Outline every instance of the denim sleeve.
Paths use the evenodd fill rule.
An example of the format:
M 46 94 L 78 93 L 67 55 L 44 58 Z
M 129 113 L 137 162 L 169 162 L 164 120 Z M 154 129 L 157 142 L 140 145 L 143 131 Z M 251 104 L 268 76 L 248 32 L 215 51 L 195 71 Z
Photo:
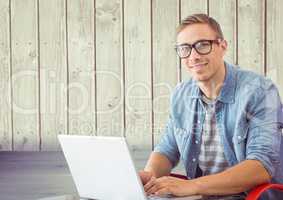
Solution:
M 282 106 L 278 92 L 275 86 L 272 84 L 267 88 L 258 90 L 255 94 L 253 99 L 250 103 L 249 108 L 250 106 L 249 119 L 248 135 L 247 144 L 246 155 L 246 159 L 253 160 L 257 160 L 261 162 L 266 169 L 272 178 L 275 174 L 276 168 L 278 168 L 280 161 L 280 147 L 282 138 L 282 134 L 281 130 L 283 125 Z
M 174 134 L 174 130 L 173 121 L 171 117 L 170 117 L 167 123 L 166 128 L 161 139 L 161 140 L 157 146 L 155 147 L 154 152 L 156 152 L 160 153 L 164 155 L 168 158 L 174 168 L 176 166 L 179 160 L 180 155 L 175 138 Z

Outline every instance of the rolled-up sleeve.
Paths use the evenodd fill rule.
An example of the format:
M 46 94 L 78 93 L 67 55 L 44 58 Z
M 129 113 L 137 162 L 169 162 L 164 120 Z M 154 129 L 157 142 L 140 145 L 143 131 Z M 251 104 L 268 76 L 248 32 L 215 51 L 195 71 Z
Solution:
M 258 90 L 255 94 L 253 100 L 250 105 L 251 111 L 248 115 L 250 116 L 249 119 L 248 136 L 246 154 L 246 159 L 251 160 L 257 160 L 261 162 L 272 178 L 275 174 L 276 170 L 279 166 L 280 160 L 280 148 L 282 137 L 282 133 L 281 131 L 283 123 L 282 106 L 278 92 L 275 86 L 272 84 L 267 88 Z

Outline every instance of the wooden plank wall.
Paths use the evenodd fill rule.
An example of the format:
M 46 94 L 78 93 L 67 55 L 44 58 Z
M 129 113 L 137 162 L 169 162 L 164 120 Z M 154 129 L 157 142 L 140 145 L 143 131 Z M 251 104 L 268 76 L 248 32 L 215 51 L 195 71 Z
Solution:
M 40 142 L 40 138 L 39 101 L 39 60 L 38 54 L 39 50 L 38 19 L 38 2 L 33 0 L 28 0 L 22 1 L 12 0 L 10 3 L 11 28 L 10 32 L 11 64 L 11 89 L 12 97 L 11 101 L 12 105 L 12 123 L 13 149 L 18 151 L 23 150 L 38 150 Z
M 229 45 L 226 60 L 271 78 L 278 86 L 281 96 L 283 96 L 283 65 L 280 59 L 283 49 L 283 1 L 275 0 L 169 0 L 28 0 L 22 1 L 12 0 L 0 0 L 0 92 L 0 151 L 38 151 L 59 150 L 56 135 L 63 134 L 101 135 L 126 136 L 134 152 L 141 150 L 149 152 L 159 140 L 168 118 L 170 94 L 177 83 L 190 77 L 174 52 L 175 36 L 175 29 L 181 19 L 190 14 L 202 12 L 214 17 L 220 22 Z
M 39 78 L 40 92 L 40 133 L 41 144 L 37 147 L 41 150 L 56 149 L 58 146 L 58 142 L 55 133 L 65 133 L 67 130 L 67 114 L 66 110 L 67 102 L 67 93 L 66 95 L 68 71 L 67 67 L 66 30 L 66 3 L 63 1 L 51 0 L 49 1 L 41 0 L 38 1 L 39 31 L 39 50 L 38 55 L 39 59 L 39 70 L 40 74 Z

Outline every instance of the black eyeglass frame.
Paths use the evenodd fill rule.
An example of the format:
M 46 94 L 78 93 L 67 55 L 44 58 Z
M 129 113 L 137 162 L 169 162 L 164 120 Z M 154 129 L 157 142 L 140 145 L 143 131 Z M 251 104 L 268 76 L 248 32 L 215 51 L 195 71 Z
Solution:
M 182 59 L 187 58 L 191 55 L 192 49 L 195 49 L 196 52 L 201 55 L 209 55 L 207 54 L 211 53 L 212 49 L 212 44 L 214 43 L 218 44 L 224 39 L 218 38 L 217 39 L 211 40 L 199 40 L 192 44 L 185 43 L 177 45 L 175 45 L 175 50 L 178 56 Z M 210 48 L 208 52 L 204 53 L 198 51 L 196 47 L 197 44 L 201 42 L 209 42 L 210 44 Z M 191 48 L 187 56 L 182 57 L 178 52 L 178 47 L 182 47 L 180 46 L 186 46 L 191 47 Z

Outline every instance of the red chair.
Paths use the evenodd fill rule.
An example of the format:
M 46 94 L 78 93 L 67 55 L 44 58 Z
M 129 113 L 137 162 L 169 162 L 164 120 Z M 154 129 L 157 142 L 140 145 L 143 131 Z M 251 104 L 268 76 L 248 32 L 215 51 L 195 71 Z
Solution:
M 266 183 L 268 184 L 263 184 L 258 186 L 251 190 L 246 198 L 246 200 L 256 200 L 260 197 L 262 193 L 270 189 L 274 189 L 283 191 L 283 185 L 279 184 L 272 184 Z
M 258 186 L 251 190 L 245 200 L 258 200 L 261 195 L 261 194 L 270 189 L 274 189 L 279 190 L 283 192 L 283 185 L 279 184 L 271 184 L 267 183 Z M 187 180 L 187 178 L 186 176 L 174 173 L 171 173 L 170 176 L 178 178 L 185 179 Z

